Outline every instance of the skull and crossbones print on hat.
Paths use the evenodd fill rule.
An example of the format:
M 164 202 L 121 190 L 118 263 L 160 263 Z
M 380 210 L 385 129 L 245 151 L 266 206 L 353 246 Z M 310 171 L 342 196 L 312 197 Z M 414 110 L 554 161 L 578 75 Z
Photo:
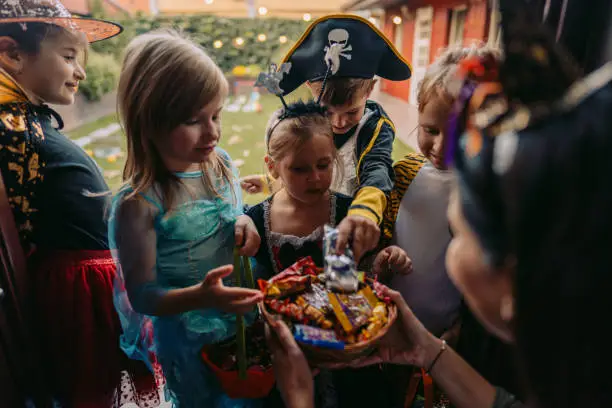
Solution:
M 376 76 L 395 81 L 402 81 L 411 77 L 411 68 L 408 62 L 388 39 L 369 20 L 353 15 L 329 15 L 314 21 L 284 58 L 282 63 L 291 63 L 291 71 L 283 77 L 280 85 L 285 95 L 291 92 L 307 81 L 319 81 L 327 77 L 364 78 L 372 78 Z

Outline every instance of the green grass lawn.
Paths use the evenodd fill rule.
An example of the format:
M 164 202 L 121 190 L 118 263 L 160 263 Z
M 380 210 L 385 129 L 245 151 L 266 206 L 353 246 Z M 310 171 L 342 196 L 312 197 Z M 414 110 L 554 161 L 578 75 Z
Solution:
M 264 171 L 264 163 L 263 158 L 265 154 L 264 134 L 268 119 L 272 112 L 280 107 L 280 103 L 277 97 L 270 95 L 264 95 L 261 99 L 262 109 L 261 113 L 224 112 L 222 119 L 222 137 L 220 146 L 227 151 L 239 167 L 241 175 L 257 174 Z M 121 182 L 121 173 L 125 159 L 125 139 L 120 131 L 108 137 L 97 140 L 83 147 L 93 157 L 103 170 L 106 179 L 111 188 L 117 189 Z M 102 128 L 117 122 L 117 116 L 110 115 L 76 129 L 68 134 L 71 138 L 76 139 L 86 136 L 97 129 Z M 397 139 L 396 140 L 393 153 L 394 161 L 400 158 L 413 150 Z M 308 97 L 307 90 L 300 90 L 287 100 Z M 246 203 L 256 203 L 262 200 L 262 196 L 245 196 Z M 113 148 L 120 148 L 120 153 L 106 157 Z

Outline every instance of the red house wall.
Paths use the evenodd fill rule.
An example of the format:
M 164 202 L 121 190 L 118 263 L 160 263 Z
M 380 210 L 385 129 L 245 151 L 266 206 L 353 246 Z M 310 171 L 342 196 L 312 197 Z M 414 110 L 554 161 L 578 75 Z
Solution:
M 140 12 L 146 13 L 150 13 L 150 4 L 149 0 L 114 0 L 126 9 L 133 13 Z
M 413 49 L 414 29 L 414 21 L 412 20 L 406 21 L 400 26 L 395 25 L 392 20 L 395 15 L 401 15 L 401 11 L 398 9 L 390 9 L 385 15 L 383 30 L 385 36 L 393 42 L 395 35 L 395 29 L 403 29 L 402 47 L 398 50 L 410 63 Z M 383 78 L 381 86 L 382 91 L 399 98 L 408 100 L 410 88 L 410 80 L 400 82 L 385 80 Z
M 433 22 L 432 29 L 432 34 L 430 42 L 430 62 L 436 59 L 441 49 L 448 47 L 448 35 L 450 27 L 449 10 L 447 7 L 440 7 L 438 8 L 434 8 Z
M 464 31 L 464 45 L 469 45 L 474 42 L 481 42 L 487 40 L 488 32 L 488 21 L 490 17 L 490 13 L 486 2 L 483 1 L 470 5 L 467 13 Z
M 401 16 L 403 21 L 401 26 L 403 30 L 402 48 L 400 51 L 407 60 L 411 63 L 414 37 L 414 11 L 421 7 L 432 6 L 434 10 L 430 48 L 430 63 L 434 61 L 440 51 L 448 46 L 448 37 L 450 26 L 450 11 L 454 8 L 465 5 L 468 9 L 464 29 L 463 45 L 469 45 L 474 42 L 486 42 L 488 31 L 488 21 L 491 15 L 486 0 L 413 0 L 405 2 L 409 11 L 408 16 L 404 15 L 400 7 L 386 8 L 383 26 L 383 32 L 390 40 L 394 41 L 394 30 L 399 27 L 392 22 L 393 16 Z M 410 80 L 401 82 L 382 80 L 381 90 L 391 95 L 409 101 Z

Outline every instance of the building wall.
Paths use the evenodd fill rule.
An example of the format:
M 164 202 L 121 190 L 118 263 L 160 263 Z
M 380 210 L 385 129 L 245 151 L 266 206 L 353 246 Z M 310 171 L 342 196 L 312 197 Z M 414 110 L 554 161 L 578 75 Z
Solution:
M 115 0 L 115 2 L 123 7 L 133 13 L 140 12 L 146 13 L 146 14 L 150 13 L 150 0 Z
M 310 0 L 306 1 L 294 0 L 253 0 L 256 11 L 261 7 L 265 7 L 268 11 L 268 17 L 277 17 L 301 19 L 306 13 L 310 14 L 313 19 L 323 15 L 332 14 L 340 12 L 344 0 Z M 248 6 L 244 0 L 216 0 L 211 4 L 207 4 L 202 0 L 156 0 L 160 13 L 170 15 L 177 14 L 200 13 L 207 13 L 229 17 L 248 17 Z
M 73 13 L 80 14 L 87 14 L 89 11 L 89 5 L 87 0 L 63 0 L 62 3 L 65 7 Z
M 399 8 L 390 12 L 386 12 L 383 18 L 382 30 L 386 37 L 393 41 L 395 37 L 395 30 L 400 29 L 402 30 L 402 47 L 398 50 L 410 63 L 410 57 L 412 53 L 414 33 L 414 21 L 412 20 L 403 21 L 401 25 L 398 26 L 393 23 L 392 18 L 399 12 Z M 381 83 L 381 91 L 385 92 L 396 97 L 408 100 L 410 87 L 410 80 L 400 82 L 385 80 L 383 79 Z
M 112 15 L 116 13 L 121 13 L 127 11 L 131 13 L 142 12 L 148 14 L 150 13 L 150 4 L 151 0 L 101 0 L 103 6 L 106 12 Z M 91 9 L 90 0 L 62 0 L 62 4 L 69 10 L 74 13 L 86 15 L 90 13 Z
M 488 9 L 487 2 L 483 1 L 469 6 L 465 27 L 464 36 L 464 45 L 468 45 L 476 41 L 486 41 L 488 33 L 488 23 L 490 16 L 490 12 Z
M 402 43 L 400 51 L 408 61 L 412 62 L 415 26 L 414 19 L 414 13 L 417 8 L 431 6 L 433 7 L 432 33 L 430 40 L 430 63 L 434 61 L 441 51 L 449 45 L 449 32 L 451 24 L 450 14 L 453 9 L 466 6 L 467 10 L 463 31 L 462 44 L 467 46 L 475 42 L 487 42 L 490 14 L 486 0 L 412 0 L 406 2 L 405 7 L 395 7 L 386 9 L 382 29 L 386 36 L 393 41 L 395 30 L 400 26 L 403 31 Z M 382 79 L 381 90 L 395 97 L 408 101 L 410 92 L 411 81 L 395 82 Z M 392 22 L 395 16 L 402 16 L 402 24 L 397 26 Z
M 449 11 L 448 7 L 439 7 L 434 9 L 433 23 L 430 50 L 430 62 L 434 60 L 438 55 L 440 51 L 448 46 L 448 39 L 450 26 Z

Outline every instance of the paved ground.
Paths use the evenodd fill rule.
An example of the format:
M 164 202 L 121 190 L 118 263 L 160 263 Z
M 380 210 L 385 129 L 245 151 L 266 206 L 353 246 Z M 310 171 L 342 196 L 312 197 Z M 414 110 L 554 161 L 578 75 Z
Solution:
M 416 129 L 418 121 L 418 113 L 417 108 L 402 100 L 381 92 L 375 91 L 371 98 L 381 104 L 396 126 L 396 136 L 407 145 L 418 152 L 417 139 L 417 134 Z
M 387 112 L 396 125 L 398 138 L 410 147 L 417 150 L 416 131 L 414 130 L 417 125 L 417 111 L 415 107 L 402 100 L 376 90 L 373 99 L 379 102 Z M 107 115 L 114 113 L 116 108 L 115 101 L 115 93 L 106 96 L 99 102 L 92 104 L 87 104 L 80 100 L 74 105 L 70 106 L 54 106 L 63 117 L 65 124 L 64 131 L 70 131 L 85 123 L 93 121 Z

